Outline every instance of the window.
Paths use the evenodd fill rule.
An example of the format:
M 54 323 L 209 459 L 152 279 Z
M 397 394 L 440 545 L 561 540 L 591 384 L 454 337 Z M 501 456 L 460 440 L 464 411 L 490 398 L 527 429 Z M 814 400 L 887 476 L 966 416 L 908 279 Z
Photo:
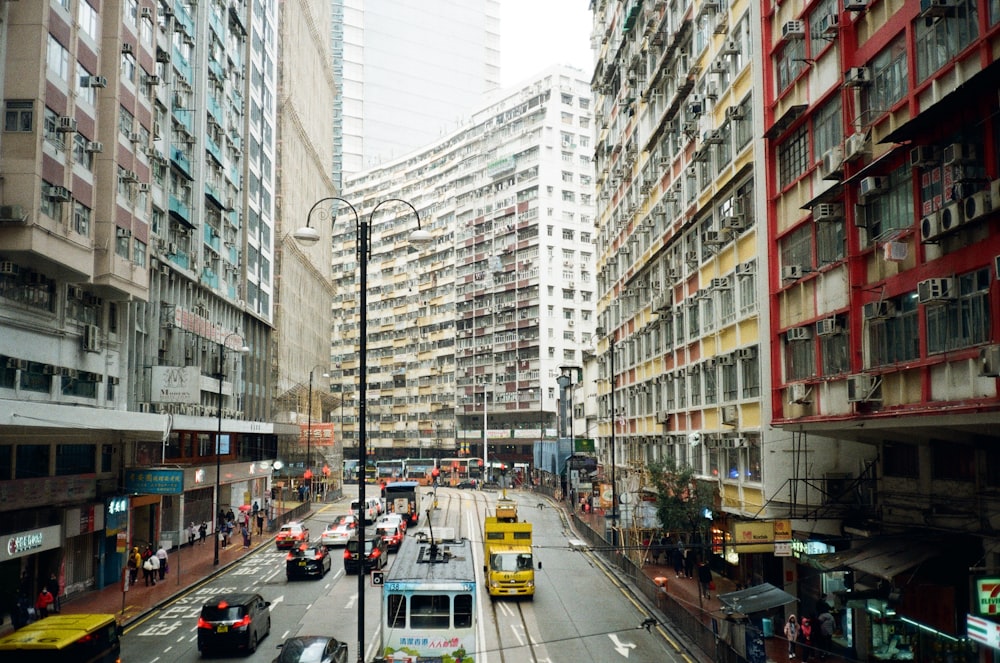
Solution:
M 868 238 L 876 238 L 884 235 L 888 230 L 912 227 L 915 222 L 915 215 L 913 206 L 912 171 L 908 162 L 886 176 L 889 178 L 889 189 L 883 193 L 864 203 L 864 212 Z
M 786 380 L 790 381 L 806 379 L 815 376 L 815 353 L 813 340 L 809 338 L 801 340 L 789 340 L 786 333 L 785 346 Z
M 741 370 L 743 398 L 756 398 L 760 396 L 760 373 L 759 358 L 756 352 L 751 358 L 745 359 L 740 361 Z
M 812 258 L 812 224 L 803 224 L 779 240 L 782 267 L 797 266 L 804 268 L 811 268 L 813 263 Z
M 849 357 L 849 335 L 845 329 L 838 333 L 820 336 L 819 340 L 821 359 L 821 375 L 830 376 L 848 373 L 850 368 Z M 837 322 L 842 325 L 842 320 Z
M 931 473 L 933 479 L 963 481 L 972 482 L 975 478 L 975 456 L 974 449 L 971 445 L 957 444 L 951 441 L 937 440 L 932 439 L 930 443 L 931 459 Z
M 804 173 L 809 164 L 809 151 L 808 132 L 804 126 L 794 132 L 777 147 L 777 156 L 779 164 L 779 183 L 781 187 L 788 186 Z
M 896 442 L 884 442 L 882 451 L 883 459 L 883 475 L 902 478 L 919 478 L 918 459 L 918 450 L 915 444 Z
M 978 35 L 978 10 L 976 0 L 959 0 L 949 14 L 939 20 L 929 21 L 919 18 L 914 22 L 915 44 L 915 51 L 917 62 L 917 82 L 923 82 L 968 46 Z
M 843 132 L 841 117 L 840 97 L 838 96 L 833 100 L 824 105 L 813 117 L 814 153 L 816 159 L 820 159 L 831 149 L 842 144 Z
M 80 235 L 90 237 L 91 217 L 91 210 L 78 201 L 73 201 L 73 230 Z
M 877 367 L 920 358 L 920 342 L 918 324 L 918 313 L 916 292 L 889 301 L 896 313 L 892 316 L 884 319 L 875 319 L 867 321 L 870 350 L 870 361 L 866 363 L 866 367 Z
M 29 100 L 8 100 L 5 105 L 5 116 L 4 131 L 11 132 L 33 132 L 33 102 Z
M 56 461 L 55 476 L 64 476 L 96 473 L 96 446 L 89 444 L 58 444 L 56 448 Z
M 446 595 L 431 595 L 415 594 L 410 596 L 410 628 L 415 629 L 425 628 L 430 629 L 450 629 L 450 597 Z
M 49 460 L 52 448 L 47 444 L 18 444 L 16 451 L 16 466 L 15 479 L 23 479 L 45 477 L 49 476 Z
M 944 303 L 924 307 L 927 327 L 927 346 L 928 354 L 938 353 L 985 343 L 991 341 L 989 296 L 990 274 L 989 267 L 956 277 L 958 294 L 955 299 Z
M 795 39 L 787 42 L 777 61 L 778 94 L 786 90 L 806 67 L 805 39 Z
M 48 36 L 46 57 L 48 73 L 53 77 L 65 82 L 69 83 L 69 52 L 53 35 L 49 34 Z
M 815 223 L 816 233 L 816 243 L 817 263 L 821 266 L 836 263 L 846 258 L 846 248 L 845 225 L 843 220 Z
M 861 89 L 861 110 L 865 113 L 864 124 L 870 123 L 892 109 L 894 105 L 903 99 L 908 90 L 907 76 L 908 72 L 908 62 L 906 48 L 905 33 L 901 35 L 884 50 L 875 56 L 869 65 L 873 83 Z

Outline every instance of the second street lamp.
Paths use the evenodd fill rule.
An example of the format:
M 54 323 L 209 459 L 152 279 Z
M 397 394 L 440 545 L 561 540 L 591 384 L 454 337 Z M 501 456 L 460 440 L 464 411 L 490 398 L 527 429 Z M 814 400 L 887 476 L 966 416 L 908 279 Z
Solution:
M 365 504 L 366 424 L 367 372 L 367 271 L 370 255 L 371 223 L 377 210 L 384 204 L 390 202 L 398 202 L 410 207 L 416 218 L 418 229 L 410 234 L 410 244 L 425 244 L 431 240 L 430 233 L 420 227 L 419 213 L 412 204 L 402 199 L 390 198 L 379 202 L 370 212 L 367 221 L 360 216 L 354 206 L 345 199 L 333 196 L 320 199 L 309 209 L 306 226 L 293 232 L 293 237 L 301 243 L 312 245 L 319 241 L 321 235 L 311 224 L 313 213 L 324 203 L 340 202 L 346 205 L 354 216 L 359 264 L 359 335 L 358 434 L 358 505 Z M 357 662 L 362 663 L 364 659 L 365 585 L 365 574 L 359 571 L 358 575 L 357 648 Z M 364 527 L 360 526 L 357 530 L 359 556 L 364 556 L 365 533 Z M 331 222 L 337 218 L 330 213 Z
M 309 371 L 308 397 L 307 412 L 307 429 L 306 462 L 303 478 L 306 482 L 309 499 L 313 500 L 313 485 L 311 480 L 313 475 L 311 468 L 311 439 L 312 417 L 312 397 L 313 379 L 316 368 L 323 368 L 320 364 Z M 322 377 L 329 377 L 329 373 L 323 372 Z
M 221 529 L 221 519 L 218 519 L 218 513 L 222 510 L 221 495 L 221 452 L 223 405 L 223 387 L 225 375 L 225 353 L 226 345 L 230 339 L 240 339 L 241 346 L 237 347 L 239 352 L 246 353 L 250 351 L 243 341 L 242 336 L 237 333 L 230 333 L 219 343 L 218 400 L 217 405 L 218 427 L 215 447 L 216 463 L 215 490 L 215 499 L 217 511 L 215 515 L 217 521 L 214 536 L 214 552 L 213 565 L 217 566 L 220 562 L 219 551 L 219 533 Z M 227 454 L 232 450 L 227 449 Z

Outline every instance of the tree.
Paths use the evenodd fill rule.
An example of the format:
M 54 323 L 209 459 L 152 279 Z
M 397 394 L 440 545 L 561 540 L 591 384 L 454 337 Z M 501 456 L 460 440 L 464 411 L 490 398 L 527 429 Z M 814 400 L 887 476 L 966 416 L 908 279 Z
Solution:
M 678 467 L 671 461 L 650 463 L 649 470 L 651 480 L 657 491 L 656 508 L 657 517 L 664 531 L 675 533 L 680 532 L 688 533 L 690 542 L 696 539 L 702 525 L 706 523 L 706 509 L 711 511 L 714 497 L 711 484 L 697 480 L 695 470 L 689 466 Z

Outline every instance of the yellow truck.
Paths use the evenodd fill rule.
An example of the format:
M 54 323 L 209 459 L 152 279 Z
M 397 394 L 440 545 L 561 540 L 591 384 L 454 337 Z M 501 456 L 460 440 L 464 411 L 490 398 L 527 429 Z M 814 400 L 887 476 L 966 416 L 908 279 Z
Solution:
M 486 584 L 490 596 L 533 597 L 535 588 L 532 546 L 532 524 L 518 520 L 516 502 L 502 497 L 498 502 L 495 515 L 486 517 L 484 528 L 484 567 Z

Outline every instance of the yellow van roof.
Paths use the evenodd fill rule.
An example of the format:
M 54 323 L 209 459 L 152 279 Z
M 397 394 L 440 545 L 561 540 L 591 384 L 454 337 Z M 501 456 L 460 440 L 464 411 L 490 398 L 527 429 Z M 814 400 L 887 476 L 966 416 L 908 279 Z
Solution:
M 27 625 L 5 636 L 0 639 L 0 651 L 31 650 L 58 650 L 69 646 L 88 634 L 116 622 L 114 614 L 57 614 L 42 619 Z

